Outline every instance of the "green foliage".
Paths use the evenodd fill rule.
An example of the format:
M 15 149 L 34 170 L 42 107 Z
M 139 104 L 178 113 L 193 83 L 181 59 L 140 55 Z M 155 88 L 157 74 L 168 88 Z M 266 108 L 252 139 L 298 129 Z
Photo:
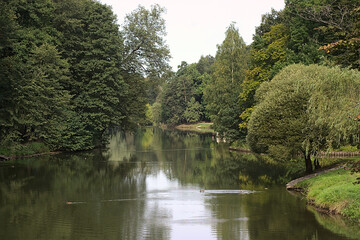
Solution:
M 0 136 L 1 142 L 6 142 L 17 138 L 17 135 L 12 129 L 14 118 L 13 114 L 14 96 L 14 87 L 19 77 L 20 66 L 20 61 L 16 58 L 14 48 L 18 34 L 15 9 L 13 7 L 9 2 L 3 2 L 0 5 L 0 59 L 0 99 Z
M 249 119 L 249 112 L 251 112 L 254 104 L 254 94 L 262 82 L 270 81 L 279 71 L 288 65 L 296 63 L 311 64 L 323 62 L 323 54 L 319 49 L 320 46 L 315 38 L 318 36 L 314 28 L 318 28 L 318 24 L 311 23 L 293 13 L 291 9 L 293 5 L 288 1 L 283 11 L 277 12 L 274 10 L 270 13 L 263 16 L 262 23 L 257 27 L 253 42 L 251 46 L 250 68 L 247 72 L 246 77 L 242 85 L 243 88 L 240 96 L 242 111 L 240 128 L 246 129 Z
M 162 118 L 162 108 L 161 103 L 157 102 L 155 102 L 151 107 L 151 109 L 153 117 L 153 121 L 154 125 L 158 125 L 161 122 Z
M 323 174 L 316 177 L 305 180 L 299 183 L 299 187 L 303 187 L 308 191 L 307 198 L 312 201 L 316 205 L 328 209 L 333 212 L 339 213 L 354 220 L 354 221 L 359 222 L 360 220 L 360 185 L 355 185 L 352 183 L 356 180 L 356 175 L 350 175 L 350 170 L 337 170 L 329 173 Z
M 160 98 L 162 110 L 162 122 L 170 124 L 176 124 L 188 122 L 194 122 L 207 119 L 204 112 L 204 104 L 203 92 L 209 76 L 208 72 L 212 63 L 211 60 L 211 55 L 200 59 L 198 64 L 194 63 L 189 65 L 185 62 L 182 62 L 176 74 L 170 78 L 164 86 L 164 88 Z M 199 68 L 203 75 L 198 70 Z
M 291 14 L 308 22 L 317 32 L 316 37 L 318 41 L 322 46 L 321 49 L 338 65 L 359 69 L 360 65 L 360 53 L 359 49 L 360 43 L 359 34 L 360 18 L 360 10 L 358 0 L 340 0 L 334 1 L 326 0 L 322 1 L 308 0 L 303 1 L 295 0 L 289 0 L 287 3 L 287 9 Z
M 307 67 L 303 65 L 292 65 L 283 70 L 270 82 L 263 83 L 256 93 L 258 103 L 255 107 L 250 119 L 247 139 L 251 149 L 257 152 L 276 152 L 280 150 L 287 153 L 286 159 L 300 152 L 306 155 L 315 154 L 321 150 L 347 143 L 355 143 L 358 139 L 358 124 L 353 119 L 360 111 L 360 107 L 358 103 L 360 96 L 360 72 L 336 68 L 331 68 L 312 65 Z
M 164 86 L 164 90 L 162 96 L 161 102 L 162 112 L 162 120 L 167 123 L 172 124 L 176 124 L 186 122 L 183 115 L 186 108 L 188 102 L 193 94 L 192 92 L 193 88 L 193 77 L 190 72 L 190 74 L 186 74 L 188 68 L 190 68 L 184 61 L 181 67 L 173 78 L 169 79 L 168 83 Z M 199 74 L 195 72 L 196 76 Z M 191 69 L 195 69 L 194 67 Z
M 360 172 L 360 161 L 356 161 L 358 162 L 354 162 L 353 165 L 352 163 L 350 168 L 351 170 L 351 174 L 359 174 Z M 356 181 L 355 180 L 354 184 L 360 184 L 360 176 L 357 176 Z
M 124 28 L 120 31 L 111 8 L 94 0 L 69 0 L 59 1 L 47 0 L 31 1 L 15 0 L 2 3 L 0 9 L 1 17 L 0 56 L 1 76 L 0 91 L 0 137 L 2 145 L 41 141 L 53 149 L 78 150 L 93 148 L 105 143 L 107 129 L 117 126 L 124 128 L 134 127 L 145 120 L 146 98 L 144 75 L 145 71 L 139 71 L 134 68 L 156 71 L 161 75 L 167 68 L 168 50 L 162 38 L 165 33 L 164 21 L 161 17 L 162 8 L 155 6 L 149 11 L 142 7 L 128 15 Z M 140 47 L 132 49 L 133 45 Z
M 196 102 L 194 97 L 192 97 L 190 101 L 187 104 L 187 108 L 185 109 L 184 116 L 186 120 L 186 122 L 190 123 L 194 123 L 199 121 L 201 118 L 202 110 L 202 106 L 197 101 Z
M 151 104 L 146 104 L 146 116 L 144 124 L 145 125 L 151 126 L 153 124 L 154 120 L 152 109 L 150 105 Z
M 161 16 L 165 9 L 156 4 L 152 6 L 150 10 L 148 10 L 142 6 L 139 7 L 131 13 L 126 16 L 122 32 L 124 40 L 124 57 L 122 61 L 123 68 L 130 69 L 133 71 L 143 73 L 154 73 L 161 74 L 170 68 L 167 63 L 169 59 L 169 50 L 163 38 L 166 34 L 165 27 L 165 21 Z
M 62 59 L 55 45 L 59 34 L 51 24 L 54 12 L 54 6 L 52 2 L 44 0 L 34 3 L 30 3 L 23 5 L 21 1 L 14 1 L 5 5 L 12 14 L 10 19 L 13 33 L 4 33 L 7 37 L 6 44 L 7 53 L 1 56 L 1 61 L 4 65 L 3 78 L 7 84 L 7 90 L 1 89 L 7 106 L 1 106 L 1 112 L 5 115 L 1 122 L 1 144 L 10 144 L 15 141 L 25 141 L 24 142 L 41 139 L 53 147 L 52 143 L 59 140 L 58 136 L 64 128 L 62 123 L 66 118 L 62 112 L 69 109 L 70 94 L 62 87 L 62 83 L 69 82 L 68 71 L 68 65 L 66 60 Z
M 213 71 L 210 79 L 205 88 L 205 96 L 206 108 L 209 114 L 211 120 L 214 124 L 214 130 L 222 136 L 233 140 L 240 137 L 240 132 L 238 129 L 239 122 L 240 108 L 238 101 L 238 97 L 241 91 L 241 85 L 245 76 L 245 71 L 248 65 L 248 49 L 245 44 L 234 24 L 231 24 L 226 31 L 226 37 L 222 44 L 218 46 L 218 49 L 213 67 Z
M 271 80 L 277 71 L 274 68 L 275 64 L 279 64 L 285 62 L 286 51 L 286 47 L 289 40 L 288 29 L 284 24 L 278 23 L 275 25 L 269 25 L 268 18 L 273 19 L 271 22 L 279 22 L 280 15 L 273 15 L 265 15 L 261 27 L 265 29 L 259 32 L 260 35 L 254 37 L 254 41 L 252 44 L 250 62 L 251 60 L 251 68 L 247 72 L 247 76 L 242 85 L 242 91 L 239 98 L 244 102 L 248 102 L 248 104 L 252 104 L 254 94 L 259 85 L 263 82 Z
M 66 27 L 60 25 L 63 35 L 62 48 L 64 57 L 69 59 L 72 80 L 70 84 L 65 85 L 72 95 L 72 104 L 85 126 L 85 130 L 89 132 L 92 139 L 89 143 L 89 147 L 100 145 L 103 134 L 109 126 L 123 124 L 123 120 L 127 112 L 120 103 L 124 101 L 127 94 L 129 94 L 128 87 L 121 75 L 119 63 L 121 59 L 121 40 L 119 36 L 119 30 L 115 22 L 116 19 L 110 8 L 96 2 L 90 1 L 85 1 L 81 6 L 82 8 L 80 13 L 76 10 L 71 10 L 79 13 L 71 16 L 81 34 L 73 35 L 73 24 Z M 61 9 L 64 11 L 68 9 Z
M 196 66 L 196 68 L 201 75 L 206 74 L 204 73 L 210 74 L 212 71 L 211 67 L 215 61 L 215 58 L 213 56 L 209 55 L 205 56 L 201 56 L 201 57 Z
M 349 145 L 340 146 L 340 147 L 333 150 L 335 152 L 359 152 L 358 146 L 356 145 L 351 145 L 347 144 Z
M 240 117 L 240 121 L 239 128 L 245 130 L 247 129 L 249 120 L 250 120 L 251 114 L 253 110 L 252 106 L 251 108 L 250 108 L 245 109 L 242 113 L 241 113 L 239 117 Z
M 145 78 L 145 83 L 146 95 L 148 99 L 149 100 L 147 100 L 150 105 L 154 104 L 157 98 L 160 94 L 162 90 L 162 86 L 165 84 L 165 80 L 168 76 L 168 74 L 163 74 L 166 76 L 162 76 L 160 77 L 156 75 L 158 74 L 151 74 Z
M 278 24 L 270 27 L 270 31 L 263 34 L 261 38 L 257 38 L 254 40 L 253 47 L 251 50 L 251 68 L 247 72 L 246 78 L 242 84 L 242 90 L 240 94 L 241 105 L 245 107 L 244 112 L 249 112 L 254 101 L 253 98 L 256 90 L 262 82 L 270 81 L 279 70 L 285 64 L 286 48 L 289 36 L 288 35 L 286 26 L 282 24 Z M 243 127 L 247 125 L 248 117 L 242 116 L 242 121 L 241 123 Z

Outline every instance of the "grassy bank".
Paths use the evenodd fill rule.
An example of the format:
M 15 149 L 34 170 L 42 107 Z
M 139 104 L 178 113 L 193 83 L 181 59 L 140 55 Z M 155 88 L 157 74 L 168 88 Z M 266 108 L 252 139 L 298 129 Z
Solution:
M 201 123 L 187 124 L 182 124 L 175 127 L 177 129 L 186 131 L 190 131 L 202 133 L 211 133 L 215 134 L 214 130 L 212 128 L 213 123 L 203 122 L 199 122 Z
M 309 202 L 310 203 L 319 208 L 330 213 L 340 214 L 353 220 L 360 223 L 360 184 L 353 184 L 360 175 L 359 173 L 351 175 L 350 170 L 339 169 L 334 171 L 333 171 L 307 179 L 296 184 L 296 187 L 304 189 L 306 193 L 306 197 Z

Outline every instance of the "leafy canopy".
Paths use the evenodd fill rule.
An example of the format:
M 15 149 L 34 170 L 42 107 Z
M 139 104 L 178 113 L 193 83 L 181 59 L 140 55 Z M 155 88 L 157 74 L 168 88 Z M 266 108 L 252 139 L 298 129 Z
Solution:
M 360 72 L 353 70 L 347 70 L 339 68 L 332 68 L 315 65 L 306 66 L 297 64 L 284 68 L 272 81 L 262 84 L 256 93 L 257 103 L 250 119 L 247 139 L 252 151 L 276 153 L 281 147 L 287 154 L 282 157 L 287 158 L 300 152 L 306 155 L 316 155 L 319 151 L 338 146 L 345 143 L 356 144 L 358 139 L 359 129 L 356 116 L 360 113 Z
M 241 110 L 238 100 L 239 95 L 241 91 L 241 85 L 245 77 L 245 71 L 248 66 L 248 49 L 240 35 L 238 30 L 233 22 L 228 28 L 225 34 L 225 39 L 221 45 L 218 45 L 218 49 L 213 66 L 213 71 L 204 91 L 206 106 L 208 112 L 211 120 L 214 124 L 214 130 L 220 133 L 220 135 L 229 139 L 235 139 L 241 136 L 238 129 L 239 121 L 239 117 Z

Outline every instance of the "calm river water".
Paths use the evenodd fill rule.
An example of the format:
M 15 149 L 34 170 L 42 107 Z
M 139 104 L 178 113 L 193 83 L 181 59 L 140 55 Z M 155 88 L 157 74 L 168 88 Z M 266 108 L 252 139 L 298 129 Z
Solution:
M 360 239 L 360 226 L 352 224 L 337 216 L 321 215 L 306 205 L 302 197 L 292 195 L 285 190 L 284 184 L 294 176 L 293 172 L 278 164 L 269 162 L 255 155 L 231 153 L 225 144 L 218 144 L 212 140 L 212 136 L 149 128 L 138 131 L 134 134 L 115 133 L 112 137 L 107 150 L 50 156 L 12 161 L 0 164 L 0 240 L 22 239 L 26 240 L 95 239 L 107 240 L 118 239 L 179 239 L 183 240 L 222 239 L 253 239 L 257 240 L 306 239 Z

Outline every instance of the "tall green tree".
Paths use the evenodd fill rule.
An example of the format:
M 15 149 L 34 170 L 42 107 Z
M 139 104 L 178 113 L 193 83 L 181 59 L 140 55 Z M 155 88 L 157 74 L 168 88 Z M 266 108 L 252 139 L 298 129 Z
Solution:
M 90 132 L 92 140 L 88 143 L 88 147 L 96 146 L 102 144 L 103 135 L 110 126 L 120 126 L 124 124 L 126 116 L 126 98 L 129 88 L 122 76 L 120 63 L 122 59 L 122 42 L 115 16 L 109 7 L 94 1 L 82 1 L 76 2 L 68 0 L 63 2 L 58 2 L 58 16 L 56 25 L 62 34 L 61 49 L 64 57 L 69 61 L 70 65 L 71 79 L 70 84 L 65 85 L 66 89 L 69 90 L 72 96 L 72 103 L 79 116 L 81 121 L 85 123 L 86 130 Z M 78 8 L 70 9 L 73 2 Z
M 18 66 L 19 60 L 16 56 L 15 45 L 19 27 L 16 20 L 16 15 L 14 6 L 7 1 L 5 1 L 0 4 L 0 32 L 1 30 L 0 39 L 0 87 L 0 136 L 1 142 L 7 139 L 11 134 L 14 121 L 14 113 L 13 109 L 14 101 L 14 89 L 17 84 L 16 83 L 19 77 L 19 70 Z
M 184 115 L 186 122 L 190 123 L 194 123 L 197 122 L 201 119 L 203 111 L 200 103 L 196 101 L 194 97 L 193 96 L 187 104 L 187 107 L 184 112 Z
M 282 24 L 278 24 L 276 25 L 270 26 L 270 30 L 261 36 L 256 36 L 251 49 L 251 68 L 246 73 L 246 77 L 242 84 L 242 90 L 240 94 L 241 104 L 244 109 L 243 113 L 240 116 L 242 120 L 241 127 L 246 128 L 246 123 L 248 118 L 252 111 L 252 106 L 254 102 L 253 97 L 257 88 L 259 87 L 262 82 L 270 81 L 272 79 L 285 63 L 286 59 L 287 45 L 289 38 L 288 32 L 286 26 Z
M 188 122 L 194 122 L 208 120 L 205 113 L 204 89 L 210 77 L 211 69 L 213 62 L 213 57 L 208 56 L 206 57 L 201 57 L 198 63 L 188 64 L 186 62 L 182 62 L 178 67 L 178 71 L 173 76 L 168 78 L 167 82 L 164 84 L 164 88 L 159 99 L 158 104 L 161 104 L 162 114 L 162 122 L 173 124 L 176 124 Z
M 34 49 L 28 63 L 29 70 L 24 79 L 23 84 L 19 86 L 18 91 L 19 91 L 17 101 L 18 117 L 21 128 L 22 136 L 27 140 L 32 140 L 41 139 L 51 146 L 62 147 L 56 144 L 60 139 L 62 131 L 66 131 L 66 124 L 63 124 L 67 117 L 65 113 L 70 110 L 70 96 L 68 91 L 63 88 L 61 84 L 69 81 L 68 63 L 60 55 L 55 46 L 50 45 L 46 43 Z
M 225 34 L 225 39 L 221 45 L 219 45 L 213 66 L 213 72 L 210 80 L 206 86 L 205 93 L 206 108 L 210 116 L 210 120 L 214 122 L 214 130 L 218 132 L 223 137 L 230 139 L 239 138 L 241 134 L 238 127 L 239 123 L 240 107 L 238 99 L 241 89 L 241 85 L 245 77 L 245 71 L 248 66 L 248 61 L 249 51 L 233 22 L 228 28 Z
M 312 172 L 311 156 L 315 156 L 321 151 L 347 143 L 356 144 L 359 138 L 359 129 L 356 117 L 360 111 L 359 101 L 360 93 L 360 72 L 336 68 L 331 68 L 314 65 L 307 66 L 301 65 L 292 65 L 282 70 L 272 81 L 263 83 L 257 91 L 256 96 L 258 102 L 252 115 L 249 124 L 247 140 L 252 150 L 256 152 L 267 152 L 278 156 L 279 151 L 282 155 L 282 159 L 288 159 L 301 152 L 304 156 L 307 172 Z
M 182 62 L 177 72 L 173 77 L 168 80 L 167 84 L 165 84 L 161 99 L 162 115 L 162 121 L 171 124 L 175 124 L 182 123 L 186 122 L 184 115 L 185 110 L 189 101 L 194 94 L 194 80 L 200 76 L 196 68 L 195 64 L 188 65 L 186 62 Z
M 323 62 L 323 54 L 319 49 L 320 45 L 318 41 L 319 35 L 315 29 L 321 25 L 311 22 L 294 14 L 291 9 L 291 4 L 287 3 L 285 9 L 279 12 L 272 10 L 272 12 L 264 15 L 260 26 L 256 28 L 256 33 L 254 36 L 254 40 L 251 46 L 250 69 L 247 71 L 246 78 L 243 84 L 243 90 L 240 95 L 241 103 L 243 110 L 240 116 L 240 127 L 245 130 L 253 110 L 255 92 L 261 83 L 269 81 L 282 69 L 288 65 L 296 63 L 311 64 Z
M 132 12 L 126 16 L 122 31 L 121 30 L 124 41 L 124 52 L 122 62 L 122 68 L 142 74 L 156 73 L 160 75 L 169 70 L 168 60 L 170 56 L 168 47 L 164 39 L 166 35 L 165 20 L 161 17 L 165 10 L 165 9 L 156 4 L 152 6 L 150 10 L 148 10 L 144 7 L 140 6 Z
M 132 12 L 126 16 L 123 26 L 121 30 L 121 35 L 123 39 L 123 50 L 121 66 L 124 79 L 129 86 L 129 95 L 133 97 L 133 101 L 128 101 L 128 116 L 132 116 L 128 125 L 132 125 L 136 119 L 140 119 L 145 117 L 146 107 L 147 102 L 153 104 L 160 94 L 161 88 L 167 77 L 171 75 L 168 63 L 170 56 L 169 50 L 164 39 L 166 35 L 165 20 L 161 17 L 165 10 L 158 5 L 154 5 L 149 9 L 140 6 Z M 135 75 L 138 81 L 133 81 Z
M 68 66 L 66 60 L 61 58 L 56 47 L 60 33 L 52 26 L 52 21 L 54 17 L 54 5 L 52 1 L 48 0 L 42 0 L 34 2 L 25 2 L 16 0 L 2 4 L 2 11 L 8 11 L 2 18 L 9 25 L 4 29 L 3 40 L 1 44 L 2 50 L 1 62 L 3 63 L 2 82 L 7 84 L 7 91 L 4 91 L 4 102 L 8 106 L 1 106 L 1 111 L 4 115 L 1 124 L 1 140 L 17 141 L 23 142 L 40 139 L 50 144 L 50 141 L 54 139 L 58 140 L 59 133 L 54 130 L 60 128 L 64 119 L 62 114 L 62 109 L 67 109 L 68 105 L 69 95 L 62 87 L 60 82 L 66 82 L 68 78 Z
M 302 19 L 313 25 L 317 32 L 315 36 L 316 40 L 322 45 L 321 49 L 338 65 L 359 69 L 360 67 L 360 40 L 359 36 L 360 18 L 359 0 L 323 0 L 319 1 L 309 0 L 302 1 L 296 0 L 287 0 L 286 5 L 289 12 L 294 16 Z

